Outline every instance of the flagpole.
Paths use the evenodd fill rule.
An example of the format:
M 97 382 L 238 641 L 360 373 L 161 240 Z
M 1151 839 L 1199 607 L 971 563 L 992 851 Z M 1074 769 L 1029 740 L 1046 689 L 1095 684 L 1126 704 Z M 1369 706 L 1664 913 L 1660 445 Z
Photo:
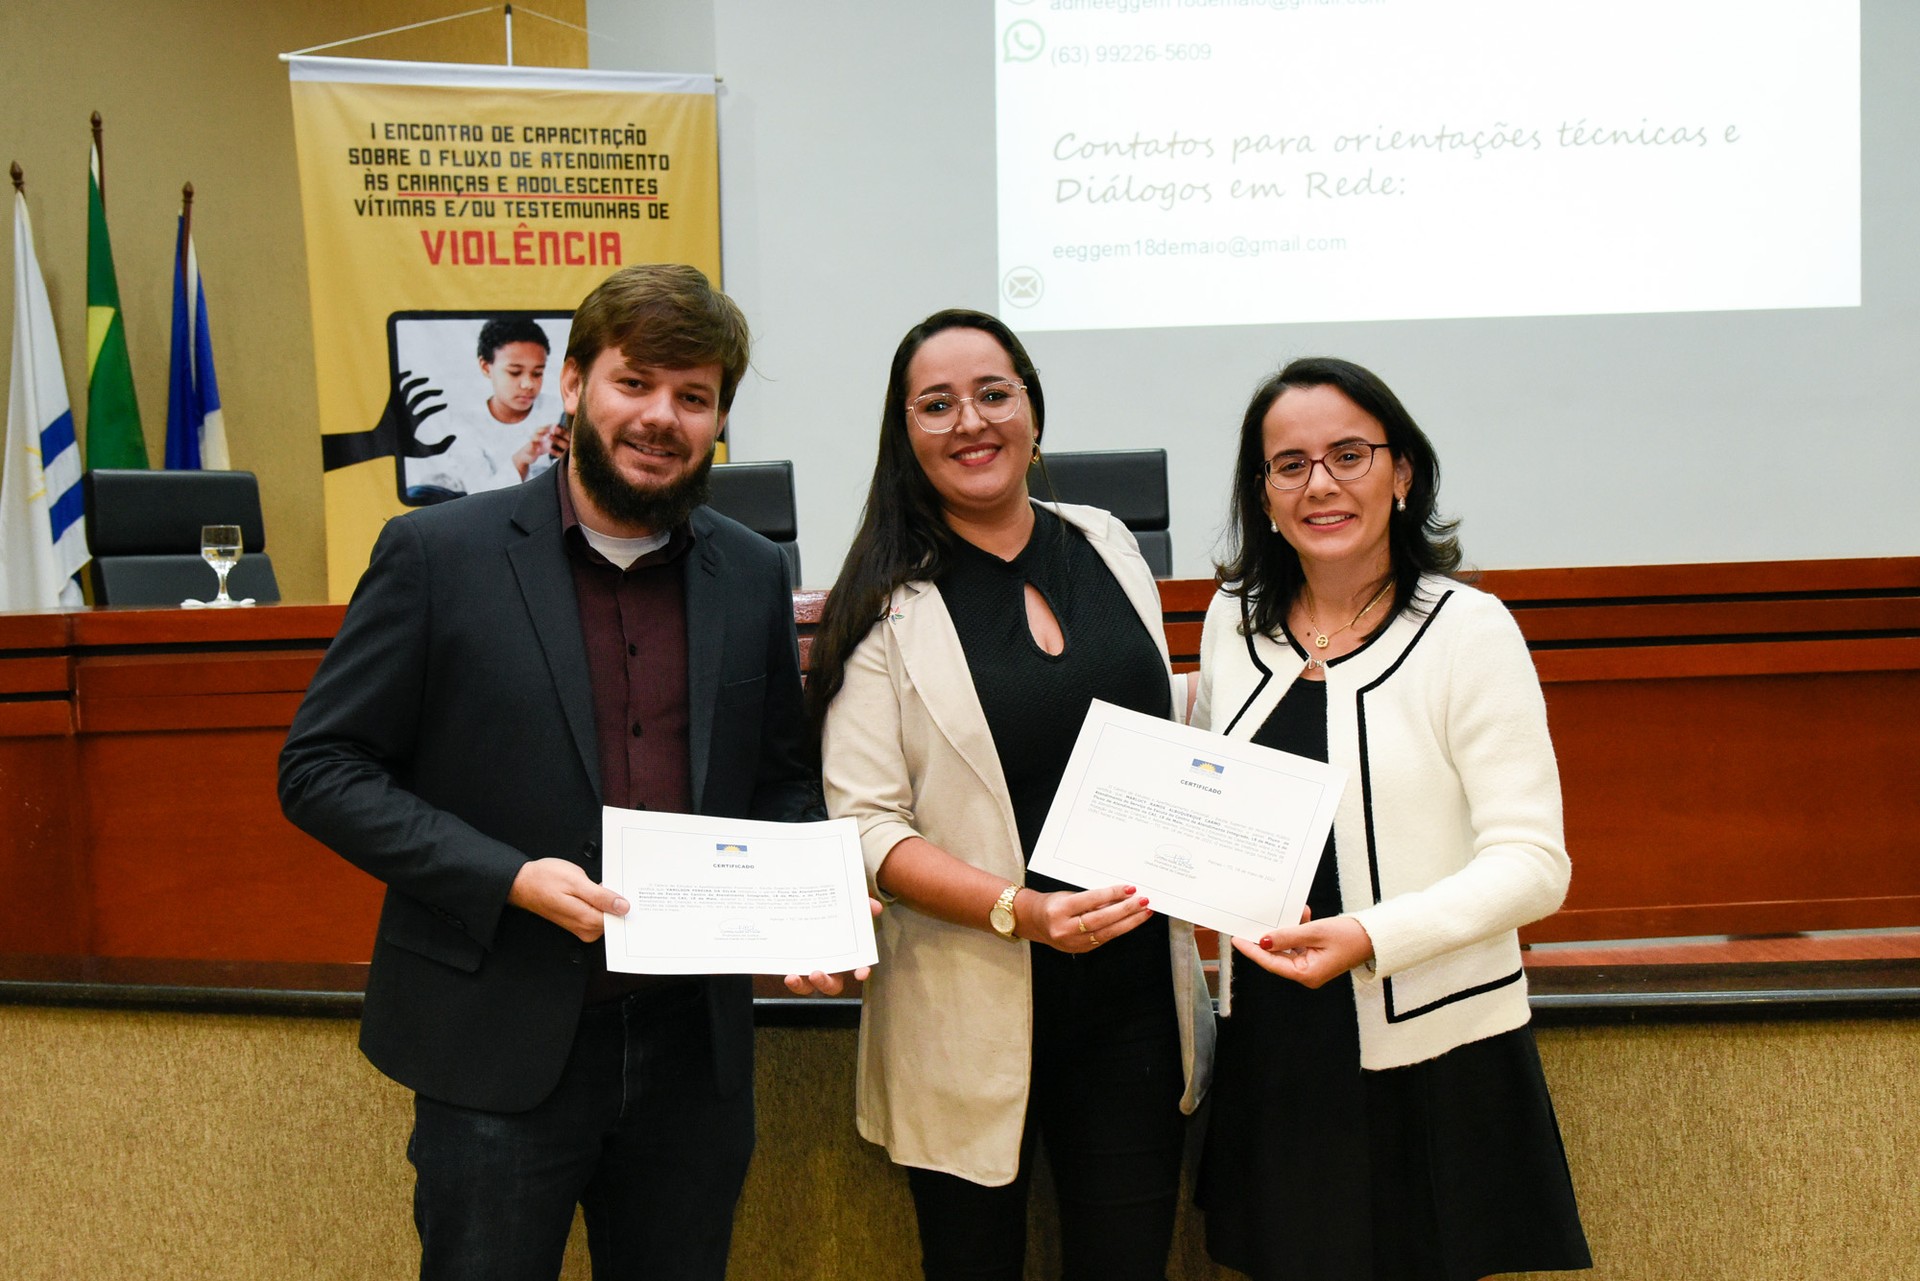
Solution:
M 103 208 L 105 200 L 103 127 L 101 112 L 94 111 L 91 116 L 92 136 L 97 168 L 97 181 Z
M 514 66 L 513 43 L 513 7 L 511 3 L 506 3 L 504 7 L 506 65 L 510 67 Z
M 24 179 L 22 167 L 15 160 L 11 165 L 11 177 L 14 188 L 17 193 L 24 194 Z
M 191 237 L 191 228 L 192 206 L 194 198 L 194 188 L 190 181 L 183 184 L 182 193 L 183 206 L 182 215 L 183 222 L 182 231 L 183 241 Z

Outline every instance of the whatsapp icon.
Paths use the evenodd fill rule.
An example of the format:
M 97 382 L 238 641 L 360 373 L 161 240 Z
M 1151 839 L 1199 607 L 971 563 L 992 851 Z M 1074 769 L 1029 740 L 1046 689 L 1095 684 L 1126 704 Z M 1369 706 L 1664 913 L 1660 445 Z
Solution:
M 1003 33 L 1003 60 L 1007 62 L 1028 62 L 1038 59 L 1044 50 L 1046 41 L 1044 29 L 1036 22 L 1023 19 L 1010 24 Z

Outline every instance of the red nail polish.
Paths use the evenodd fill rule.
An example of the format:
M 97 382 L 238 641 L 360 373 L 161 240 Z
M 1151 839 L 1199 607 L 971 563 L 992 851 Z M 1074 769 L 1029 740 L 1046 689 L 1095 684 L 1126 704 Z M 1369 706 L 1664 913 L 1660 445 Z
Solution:
M 1258 941 L 1263 950 L 1272 951 L 1273 945 L 1270 937 L 1263 937 Z
M 1142 896 L 1139 900 L 1139 906 L 1146 909 L 1149 905 L 1149 900 Z

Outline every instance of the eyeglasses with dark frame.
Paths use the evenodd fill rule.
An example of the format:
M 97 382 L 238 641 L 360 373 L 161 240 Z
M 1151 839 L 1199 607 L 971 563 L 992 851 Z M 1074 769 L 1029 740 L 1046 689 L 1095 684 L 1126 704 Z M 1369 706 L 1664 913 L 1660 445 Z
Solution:
M 997 380 L 980 385 L 972 396 L 959 396 L 943 391 L 928 392 L 908 402 L 909 415 L 919 429 L 930 434 L 948 434 L 959 423 L 962 405 L 971 404 L 982 421 L 996 424 L 1008 421 L 1018 412 L 1021 394 L 1027 389 L 1017 380 Z
M 1336 482 L 1347 482 L 1359 479 L 1369 472 L 1376 451 L 1392 449 L 1389 444 L 1360 441 L 1348 441 L 1336 445 L 1323 456 L 1311 458 L 1301 454 L 1285 454 L 1265 461 L 1260 470 L 1267 484 L 1277 491 L 1292 491 L 1303 487 L 1308 483 L 1313 465 L 1320 464 Z

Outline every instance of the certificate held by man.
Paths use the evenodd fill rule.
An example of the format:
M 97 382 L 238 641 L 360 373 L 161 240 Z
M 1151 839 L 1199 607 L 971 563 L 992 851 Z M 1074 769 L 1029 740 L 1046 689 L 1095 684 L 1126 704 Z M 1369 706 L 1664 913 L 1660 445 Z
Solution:
M 834 974 L 873 964 L 877 957 L 857 826 L 852 819 L 799 823 L 778 823 L 604 807 L 602 849 L 605 883 L 630 904 L 626 916 L 606 915 L 605 939 L 609 971 L 655 974 Z
M 1090 707 L 1029 865 L 1031 869 L 1088 889 L 1118 883 L 1135 885 L 1155 910 L 1233 936 L 1256 938 L 1271 927 L 1299 921 L 1347 778 L 1344 768 L 1154 718 L 1097 700 Z

